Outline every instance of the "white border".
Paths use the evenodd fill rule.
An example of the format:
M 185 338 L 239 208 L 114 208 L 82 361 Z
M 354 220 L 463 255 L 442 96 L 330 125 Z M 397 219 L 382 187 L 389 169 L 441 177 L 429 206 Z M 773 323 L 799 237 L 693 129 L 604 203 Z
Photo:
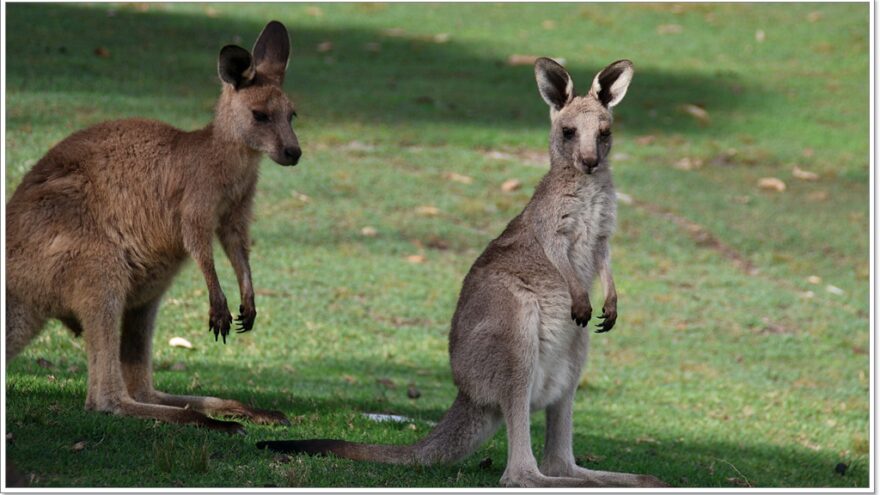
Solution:
M 0 399 L 0 431 L 3 441 L 0 451 L 0 461 L 3 467 L 0 471 L 0 489 L 9 493 L 245 493 L 499 493 L 514 491 L 518 493 L 545 492 L 574 493 L 710 493 L 844 493 L 873 493 L 875 476 L 875 369 L 874 365 L 875 351 L 874 325 L 875 319 L 875 187 L 875 79 L 874 75 L 875 21 L 874 0 L 869 2 L 869 130 L 870 136 L 869 155 L 869 231 L 870 355 L 870 410 L 869 487 L 864 488 L 674 488 L 665 490 L 624 488 L 611 490 L 601 489 L 560 489 L 514 490 L 499 488 L 163 488 L 6 488 L 6 397 L 5 338 L 0 340 L 0 359 L 3 365 L 0 375 L 1 394 Z M 0 78 L 2 117 L 0 124 L 0 138 L 3 144 L 0 150 L 0 177 L 4 183 L 0 192 L 1 206 L 4 220 L 0 225 L 0 242 L 2 262 L 5 268 L 6 137 L 6 0 L 1 0 L 0 6 Z M 865 1 L 845 2 L 837 0 L 774 0 L 774 3 L 865 3 Z M 0 283 L 0 299 L 2 303 L 0 321 L 5 331 L 5 269 L 3 279 Z M 723 2 L 711 2 L 696 0 L 678 0 L 674 3 L 761 3 L 754 0 L 727 0 Z M 356 3 L 349 0 L 325 0 L 321 2 L 285 2 L 281 0 L 264 0 L 260 3 Z M 554 0 L 563 3 L 627 3 L 631 0 L 593 0 L 589 2 L 579 2 L 575 0 Z M 415 3 L 423 0 L 383 0 L 387 3 Z M 446 0 L 442 3 L 465 3 L 471 0 Z M 505 0 L 506 3 L 533 2 L 536 0 Z M 39 3 L 39 0 L 20 0 L 12 3 Z M 88 3 L 69 0 L 59 0 L 54 3 Z M 216 0 L 211 3 L 235 3 L 234 0 Z M 175 3 L 168 0 L 154 0 L 149 3 Z M 114 3 L 107 0 L 97 0 L 89 3 Z M 201 0 L 181 3 L 208 3 Z

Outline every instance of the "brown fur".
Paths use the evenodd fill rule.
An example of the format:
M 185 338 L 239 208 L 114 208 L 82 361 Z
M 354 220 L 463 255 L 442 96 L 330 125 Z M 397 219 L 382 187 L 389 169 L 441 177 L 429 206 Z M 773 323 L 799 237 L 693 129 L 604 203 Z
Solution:
M 208 397 L 172 396 L 152 388 L 151 343 L 159 301 L 186 259 L 192 256 L 205 276 L 210 302 L 209 328 L 225 340 L 233 321 L 215 271 L 212 242 L 216 234 L 236 272 L 241 296 L 239 331 L 251 330 L 256 313 L 249 261 L 249 226 L 261 152 L 286 165 L 295 164 L 301 153 L 288 119 L 294 108 L 281 89 L 289 51 L 287 31 L 279 22 L 268 23 L 253 49 L 264 56 L 252 58 L 242 47 L 223 47 L 218 67 L 223 86 L 212 124 L 189 133 L 157 121 L 134 119 L 106 122 L 72 134 L 50 150 L 25 176 L 7 205 L 6 272 L 7 295 L 6 360 L 15 357 L 39 332 L 48 318 L 56 318 L 85 339 L 88 357 L 88 409 L 179 423 L 191 423 L 233 432 L 243 431 L 238 423 L 211 419 L 204 414 L 244 417 L 260 423 L 287 422 L 282 413 L 251 408 L 236 401 Z M 263 112 L 271 121 L 257 122 L 255 111 Z
M 617 61 L 598 74 L 588 95 L 576 98 L 569 73 L 550 59 L 539 59 L 535 68 L 540 93 L 551 107 L 550 170 L 537 187 L 529 204 L 485 250 L 465 277 L 449 335 L 450 365 L 459 396 L 434 429 L 417 444 L 398 446 L 359 444 L 335 440 L 318 440 L 258 442 L 257 446 L 278 451 L 336 455 L 352 459 L 401 464 L 429 464 L 457 461 L 472 453 L 504 423 L 508 439 L 508 462 L 501 481 L 506 486 L 539 487 L 656 487 L 665 485 L 654 476 L 591 470 L 576 466 L 572 448 L 572 408 L 574 395 L 587 354 L 590 334 L 585 328 L 592 314 L 589 293 L 597 273 L 605 286 L 605 302 L 597 332 L 609 332 L 617 319 L 617 297 L 610 269 L 609 241 L 615 222 L 615 196 L 608 160 L 610 149 L 611 108 L 623 98 L 633 74 L 631 62 Z M 543 462 L 538 465 L 531 448 L 530 412 L 546 409 L 547 427 Z

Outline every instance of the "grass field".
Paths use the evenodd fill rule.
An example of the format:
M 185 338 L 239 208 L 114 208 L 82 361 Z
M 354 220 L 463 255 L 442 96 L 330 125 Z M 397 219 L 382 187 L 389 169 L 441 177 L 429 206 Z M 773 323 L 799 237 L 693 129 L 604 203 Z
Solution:
M 867 487 L 869 482 L 869 4 L 363 4 L 251 4 L 7 5 L 6 192 L 9 196 L 25 172 L 55 143 L 74 130 L 108 119 L 146 115 L 190 130 L 207 124 L 217 94 L 216 55 L 224 43 L 250 45 L 269 18 L 286 23 L 294 49 L 286 85 L 301 115 L 295 124 L 305 155 L 294 170 L 264 160 L 256 207 L 252 261 L 259 314 L 254 331 L 218 345 L 207 330 L 208 300 L 202 276 L 189 264 L 163 302 L 155 343 L 156 385 L 164 391 L 236 398 L 289 414 L 292 427 L 247 426 L 247 438 L 85 412 L 86 360 L 83 343 L 54 323 L 6 369 L 6 454 L 36 487 L 347 486 L 496 487 L 507 456 L 503 429 L 470 458 L 454 466 L 403 468 L 329 458 L 277 457 L 253 447 L 261 439 L 331 437 L 373 442 L 410 443 L 424 435 L 455 398 L 446 349 L 447 332 L 462 278 L 483 247 L 521 210 L 546 168 L 547 110 L 537 93 L 531 66 L 508 64 L 511 54 L 563 57 L 582 93 L 601 66 L 620 58 L 633 59 L 637 74 L 617 114 L 613 163 L 617 189 L 633 200 L 621 203 L 613 249 L 621 315 L 613 332 L 596 336 L 575 406 L 575 451 L 580 463 L 590 468 L 650 473 L 678 487 Z M 221 280 L 233 309 L 239 301 L 231 267 L 220 257 Z M 363 412 L 400 413 L 413 421 L 397 424 L 372 422 Z M 533 417 L 533 443 L 538 457 L 543 444 L 543 413 Z M 761 190 L 757 182 L 775 176 L 788 185 L 784 192 Z M 175 335 L 194 342 L 194 350 L 171 348 L 166 342 Z M 820 176 L 810 182 L 793 177 L 794 166 Z M 523 187 L 506 193 L 499 186 L 511 178 Z M 422 393 L 418 400 L 406 397 L 410 384 Z

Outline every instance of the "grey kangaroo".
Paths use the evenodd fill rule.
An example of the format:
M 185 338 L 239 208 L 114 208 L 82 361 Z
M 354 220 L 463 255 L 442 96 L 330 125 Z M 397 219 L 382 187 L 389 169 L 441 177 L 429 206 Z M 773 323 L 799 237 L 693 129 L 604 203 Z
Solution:
M 554 61 L 544 58 L 537 60 L 535 70 L 539 92 L 550 108 L 550 170 L 538 185 L 530 203 L 482 253 L 465 278 L 451 326 L 449 349 L 454 380 L 459 391 L 453 404 L 430 434 L 414 445 L 368 445 L 336 440 L 266 441 L 256 446 L 277 451 L 335 455 L 346 458 L 400 464 L 427 464 L 455 462 L 471 454 L 505 422 L 508 439 L 507 465 L 500 482 L 507 486 L 536 487 L 657 487 L 666 485 L 653 476 L 589 470 L 576 465 L 572 449 L 572 402 L 588 350 L 589 332 L 585 330 L 592 313 L 589 291 L 598 272 L 606 293 L 598 332 L 611 331 L 617 317 L 617 297 L 611 273 L 608 242 L 615 224 L 615 196 L 608 160 L 611 143 L 612 108 L 623 99 L 633 75 L 633 66 L 627 59 L 612 63 L 596 76 L 587 95 L 577 97 L 569 73 Z M 546 442 L 543 461 L 539 467 L 530 445 L 530 412 L 546 408 Z
M 287 30 L 280 22 L 268 22 L 251 52 L 230 44 L 221 49 L 217 65 L 222 87 L 213 122 L 202 129 L 187 133 L 155 120 L 133 119 L 105 122 L 73 134 L 52 148 L 25 176 L 6 207 L 6 359 L 11 360 L 39 333 L 47 319 L 56 318 L 85 340 L 88 359 L 88 386 L 86 409 L 177 423 L 195 424 L 229 432 L 244 432 L 240 423 L 209 418 L 206 414 L 245 418 L 260 423 L 288 423 L 282 413 L 252 408 L 234 400 L 167 394 L 153 389 L 151 343 L 160 300 L 185 260 L 192 256 L 205 277 L 210 301 L 209 329 L 225 341 L 233 321 L 215 271 L 211 241 L 217 235 L 236 273 L 241 296 L 238 331 L 251 330 L 256 313 L 249 258 L 249 225 L 261 153 L 266 153 L 280 165 L 295 165 L 302 154 L 290 122 L 295 108 L 282 89 L 290 48 Z

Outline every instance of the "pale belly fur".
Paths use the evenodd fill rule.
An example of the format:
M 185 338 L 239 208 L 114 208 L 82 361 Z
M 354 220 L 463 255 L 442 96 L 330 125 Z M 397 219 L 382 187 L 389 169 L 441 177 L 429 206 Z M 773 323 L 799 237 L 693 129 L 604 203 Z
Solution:
M 532 410 L 541 410 L 562 398 L 577 386 L 587 355 L 589 343 L 589 330 L 578 326 L 571 320 L 571 300 L 566 291 L 561 291 L 543 298 L 540 303 L 541 313 L 538 328 L 539 343 L 537 361 L 530 391 L 530 404 Z

